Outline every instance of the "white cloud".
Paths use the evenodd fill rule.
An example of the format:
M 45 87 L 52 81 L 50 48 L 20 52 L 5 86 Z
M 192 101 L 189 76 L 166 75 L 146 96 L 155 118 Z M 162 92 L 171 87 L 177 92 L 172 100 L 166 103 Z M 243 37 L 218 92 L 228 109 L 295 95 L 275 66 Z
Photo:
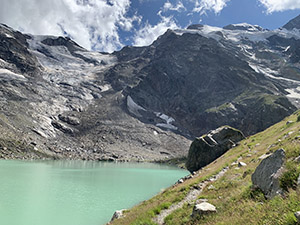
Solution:
M 200 15 L 205 14 L 207 10 L 208 11 L 212 11 L 217 14 L 221 12 L 224 7 L 226 7 L 226 3 L 231 0 L 196 0 L 195 2 L 195 6 L 193 10 L 195 12 L 200 13 Z
M 182 11 L 186 11 L 186 9 L 182 2 L 180 1 L 175 5 L 174 5 L 168 1 L 166 2 L 165 2 L 163 6 L 163 10 L 166 11 L 170 10 L 171 11 L 175 11 L 179 12 Z
M 300 0 L 258 0 L 267 8 L 267 12 L 270 13 L 274 12 L 279 11 L 291 10 L 300 9 Z
M 36 34 L 64 35 L 64 31 L 68 34 L 79 44 L 88 49 L 95 49 L 105 51 L 112 51 L 122 46 L 120 41 L 118 32 L 120 28 L 127 31 L 133 29 L 133 21 L 140 21 L 142 18 L 136 15 L 132 17 L 127 17 L 126 15 L 130 6 L 130 0 L 54 0 L 5 0 L 0 0 L 0 22 L 29 33 Z
M 137 31 L 134 37 L 134 45 L 137 46 L 143 46 L 150 45 L 153 41 L 157 39 L 157 37 L 161 35 L 167 31 L 167 29 L 177 29 L 179 28 L 175 21 L 174 21 L 172 17 L 165 17 L 161 15 L 161 12 L 157 13 L 161 18 L 160 22 L 156 25 L 152 25 L 147 22 L 146 25 Z

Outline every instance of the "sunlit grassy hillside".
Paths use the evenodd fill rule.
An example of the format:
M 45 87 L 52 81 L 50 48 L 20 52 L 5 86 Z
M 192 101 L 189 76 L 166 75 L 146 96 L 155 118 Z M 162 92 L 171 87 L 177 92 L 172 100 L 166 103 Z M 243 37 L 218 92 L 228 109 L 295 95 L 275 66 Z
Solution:
M 163 210 L 182 200 L 189 191 L 198 183 L 217 173 L 223 168 L 229 166 L 229 170 L 218 180 L 206 186 L 198 198 L 205 198 L 210 203 L 216 206 L 217 210 L 216 214 L 211 215 L 199 218 L 191 218 L 191 213 L 195 204 L 186 204 L 181 208 L 175 211 L 165 218 L 165 224 L 173 225 L 180 224 L 290 224 L 296 224 L 296 219 L 293 212 L 300 210 L 300 188 L 295 185 L 295 180 L 299 177 L 300 165 L 293 160 L 300 155 L 300 112 L 298 111 L 294 114 L 264 131 L 249 137 L 244 140 L 236 147 L 230 150 L 224 155 L 201 170 L 197 175 L 181 184 L 177 184 L 171 187 L 149 200 L 145 201 L 131 209 L 126 211 L 125 217 L 115 221 L 111 224 L 117 225 L 132 224 L 156 224 L 151 220 Z M 272 152 L 282 147 L 286 152 L 286 171 L 281 180 L 281 186 L 285 191 L 285 195 L 276 197 L 271 200 L 266 200 L 261 192 L 252 189 L 251 175 L 260 162 L 259 157 L 264 154 Z M 238 167 L 235 163 L 241 161 L 247 164 L 245 167 Z

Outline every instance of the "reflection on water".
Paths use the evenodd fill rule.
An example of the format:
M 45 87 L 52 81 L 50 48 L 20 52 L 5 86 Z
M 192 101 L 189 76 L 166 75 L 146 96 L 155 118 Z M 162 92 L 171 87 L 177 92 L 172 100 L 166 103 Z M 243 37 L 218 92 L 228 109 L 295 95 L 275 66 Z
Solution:
M 141 201 L 149 198 L 164 188 L 171 185 L 178 179 L 186 175 L 187 171 L 182 170 L 172 167 L 157 164 L 143 163 L 120 163 L 77 161 L 40 161 L 36 162 L 12 161 L 0 161 L 0 224 L 15 225 L 95 225 L 107 223 L 114 211 L 118 209 L 129 208 Z

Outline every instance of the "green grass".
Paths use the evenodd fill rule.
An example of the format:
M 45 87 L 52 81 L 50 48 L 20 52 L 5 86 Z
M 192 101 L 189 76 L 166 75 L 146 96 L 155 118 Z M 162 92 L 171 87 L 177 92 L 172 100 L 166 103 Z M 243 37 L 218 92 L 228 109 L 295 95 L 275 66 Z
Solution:
M 183 199 L 190 189 L 196 184 L 219 172 L 222 168 L 229 165 L 229 169 L 223 177 L 213 183 L 214 189 L 205 188 L 199 197 L 208 199 L 208 202 L 216 206 L 218 213 L 198 218 L 190 218 L 194 205 L 185 204 L 182 208 L 175 211 L 165 218 L 165 224 L 169 225 L 218 224 L 264 224 L 268 225 L 283 224 L 296 224 L 295 211 L 300 211 L 300 192 L 299 187 L 296 187 L 296 181 L 300 173 L 300 165 L 293 160 L 300 155 L 300 141 L 298 137 L 300 134 L 300 112 L 294 114 L 264 131 L 247 138 L 241 142 L 238 146 L 230 150 L 222 156 L 201 170 L 200 175 L 182 183 L 169 188 L 153 198 L 131 209 L 124 218 L 113 222 L 113 224 L 135 224 L 139 221 L 145 221 L 141 224 L 146 224 L 160 212 L 164 208 L 170 207 L 170 204 L 177 202 Z M 251 180 L 251 176 L 260 162 L 259 157 L 266 153 L 271 153 L 282 147 L 286 153 L 286 168 L 280 180 L 280 184 L 284 191 L 284 196 L 277 196 L 271 200 L 267 200 L 259 189 L 253 189 Z M 236 169 L 237 165 L 230 165 L 239 159 L 247 164 L 247 166 Z M 294 121 L 288 124 L 287 121 Z

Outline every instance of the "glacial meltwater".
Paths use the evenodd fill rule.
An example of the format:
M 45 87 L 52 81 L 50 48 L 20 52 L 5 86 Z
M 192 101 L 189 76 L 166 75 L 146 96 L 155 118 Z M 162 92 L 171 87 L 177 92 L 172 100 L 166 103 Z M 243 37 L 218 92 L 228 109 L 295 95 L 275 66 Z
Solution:
M 35 161 L 31 162 L 19 161 L 6 161 L 0 160 L 0 225 L 99 225 L 104 224 L 109 221 L 115 210 L 127 209 L 135 205 L 144 200 L 148 199 L 165 188 L 173 184 L 180 178 L 188 174 L 187 171 L 163 165 L 142 163 L 112 163 L 77 161 Z

